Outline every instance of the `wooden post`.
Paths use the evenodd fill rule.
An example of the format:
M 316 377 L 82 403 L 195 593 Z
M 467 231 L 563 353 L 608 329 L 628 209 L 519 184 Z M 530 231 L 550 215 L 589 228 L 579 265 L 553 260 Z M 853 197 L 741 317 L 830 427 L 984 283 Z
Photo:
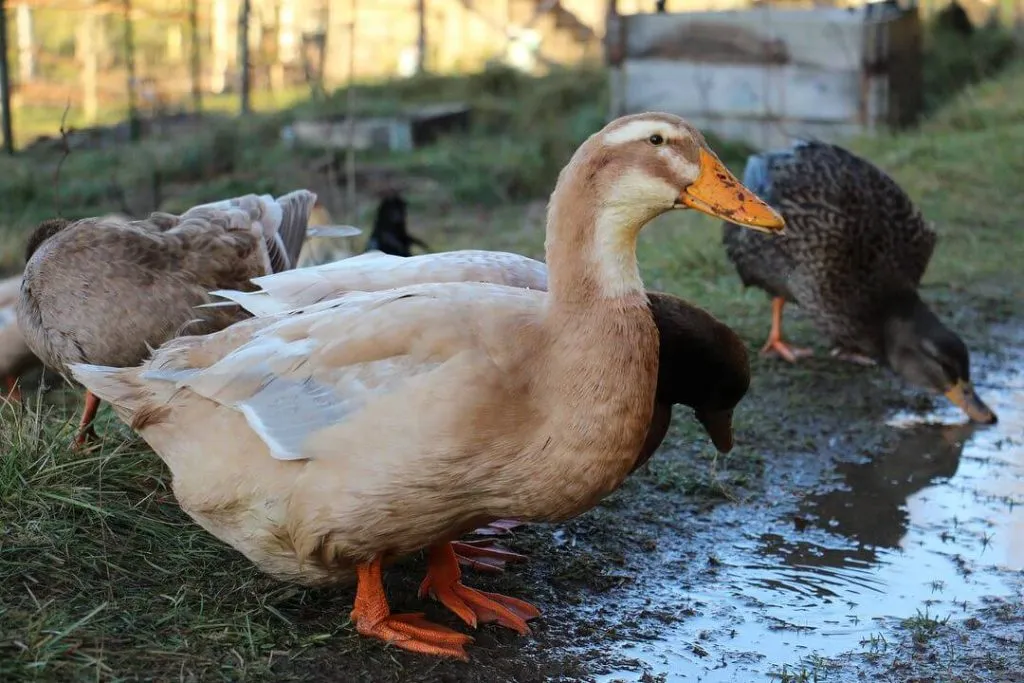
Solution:
M 243 115 L 250 113 L 251 109 L 250 91 L 251 87 L 250 77 L 249 23 L 251 7 L 251 0 L 242 0 L 239 18 L 238 32 L 240 72 L 240 87 L 241 111 Z
M 348 81 L 346 93 L 347 127 L 348 146 L 346 150 L 346 207 L 350 224 L 355 224 L 358 220 L 358 213 L 356 205 L 355 164 L 354 133 L 355 125 L 355 68 L 357 13 L 357 6 L 358 0 L 351 0 L 350 5 L 351 14 L 349 26 L 349 56 Z
M 135 63 L 135 50 L 131 0 L 123 0 L 124 25 L 124 43 L 127 72 L 127 85 L 128 111 L 130 131 L 130 140 L 135 141 L 140 139 L 141 129 L 136 100 L 137 78 Z
M 425 73 L 427 41 L 426 14 L 426 0 L 418 0 L 418 18 L 419 22 L 418 29 L 418 44 L 417 67 L 417 74 L 421 75 Z
M 21 84 L 31 82 L 35 77 L 36 70 L 34 30 L 33 23 L 33 9 L 27 4 L 18 4 L 16 22 L 17 28 L 17 42 L 19 58 L 19 75 Z
M 201 81 L 202 77 L 201 66 L 200 39 L 198 24 L 198 0 L 191 0 L 189 10 L 190 40 L 190 57 L 191 89 L 194 113 L 201 113 L 202 109 Z
M 0 0 L 0 107 L 2 118 L 4 150 L 10 155 L 14 154 L 13 128 L 11 110 L 8 53 L 8 38 L 6 14 L 6 0 Z
M 82 17 L 76 28 L 75 39 L 75 56 L 81 67 L 81 86 L 85 122 L 91 124 L 96 121 L 98 114 L 98 67 L 99 53 L 98 46 L 102 43 L 104 36 L 99 34 L 101 25 L 96 14 L 94 2 L 90 2 L 85 5 Z

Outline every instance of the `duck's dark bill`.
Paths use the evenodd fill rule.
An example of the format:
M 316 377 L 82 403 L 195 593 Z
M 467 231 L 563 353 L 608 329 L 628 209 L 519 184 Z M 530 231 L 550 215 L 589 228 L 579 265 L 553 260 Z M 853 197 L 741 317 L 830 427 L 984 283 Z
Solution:
M 697 180 L 682 191 L 678 200 L 679 203 L 697 211 L 744 226 L 765 231 L 781 231 L 785 224 L 783 218 L 775 210 L 742 184 L 710 151 L 703 148 L 700 151 L 700 171 Z
M 961 381 L 945 392 L 946 397 L 963 410 L 971 420 L 984 424 L 995 424 L 998 419 L 996 415 L 978 396 L 970 382 Z
M 698 411 L 695 415 L 705 429 L 711 439 L 713 444 L 718 451 L 723 454 L 730 452 L 734 446 L 732 424 L 732 410 L 724 410 L 720 411 Z

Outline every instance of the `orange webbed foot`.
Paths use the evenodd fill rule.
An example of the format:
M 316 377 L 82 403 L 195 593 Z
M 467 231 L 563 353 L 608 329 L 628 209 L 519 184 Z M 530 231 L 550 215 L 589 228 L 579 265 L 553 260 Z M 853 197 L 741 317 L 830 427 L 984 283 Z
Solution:
M 785 303 L 785 298 L 775 296 L 772 300 L 772 321 L 771 330 L 767 341 L 761 351 L 761 356 L 777 355 L 791 363 L 795 363 L 799 358 L 810 357 L 814 352 L 810 349 L 791 346 L 782 339 L 782 316 Z
M 506 596 L 472 589 L 462 584 L 458 560 L 450 542 L 432 547 L 430 554 L 427 574 L 420 587 L 420 596 L 425 597 L 428 593 L 444 605 L 470 626 L 475 627 L 480 623 L 496 623 L 514 630 L 523 635 L 530 633 L 527 621 L 540 616 L 539 610 L 527 602 Z
M 482 539 L 473 541 L 452 542 L 451 547 L 458 561 L 462 565 L 478 571 L 494 573 L 502 573 L 507 563 L 526 562 L 527 556 L 504 549 L 493 545 L 493 539 Z
M 361 635 L 379 639 L 406 650 L 417 653 L 468 660 L 464 646 L 474 641 L 472 637 L 431 622 L 421 613 L 393 615 L 388 605 L 382 582 L 381 562 L 379 557 L 372 562 L 357 566 L 357 591 L 355 605 L 350 617 Z
M 792 346 L 778 338 L 774 339 L 769 339 L 761 350 L 762 356 L 769 356 L 776 355 L 791 363 L 796 363 L 798 359 L 809 357 L 813 356 L 813 350 L 808 348 L 798 347 Z

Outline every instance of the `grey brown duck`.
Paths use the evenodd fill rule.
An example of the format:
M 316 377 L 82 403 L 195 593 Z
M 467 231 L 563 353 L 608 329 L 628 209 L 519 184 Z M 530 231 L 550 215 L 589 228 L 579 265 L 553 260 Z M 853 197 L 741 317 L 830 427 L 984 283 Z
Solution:
M 250 195 L 194 207 L 180 216 L 158 212 L 141 221 L 113 215 L 78 220 L 54 219 L 41 223 L 31 235 L 26 250 L 26 263 L 16 315 L 28 347 L 49 367 L 67 376 L 70 363 L 90 363 L 129 368 L 142 362 L 153 349 L 186 329 L 195 335 L 217 331 L 248 315 L 238 310 L 193 308 L 210 301 L 209 290 L 227 287 L 251 287 L 249 279 L 292 268 L 305 238 L 308 220 L 317 195 L 304 189 L 279 197 Z M 88 391 L 76 443 L 80 446 L 92 432 L 91 424 L 100 400 Z
M 785 234 L 768 238 L 724 223 L 723 243 L 745 286 L 756 286 L 772 296 L 772 328 L 763 352 L 776 354 L 791 362 L 811 352 L 788 345 L 782 337 L 782 311 L 786 302 L 794 303 L 807 313 L 817 330 L 834 345 L 832 355 L 863 364 L 882 363 L 914 385 L 945 395 L 973 420 L 984 423 L 996 422 L 996 415 L 977 395 L 971 383 L 969 353 L 961 338 L 942 323 L 916 291 L 932 255 L 937 235 L 899 185 L 876 166 L 839 146 L 818 142 L 800 142 L 789 149 L 750 156 L 743 183 L 783 214 L 787 225 Z

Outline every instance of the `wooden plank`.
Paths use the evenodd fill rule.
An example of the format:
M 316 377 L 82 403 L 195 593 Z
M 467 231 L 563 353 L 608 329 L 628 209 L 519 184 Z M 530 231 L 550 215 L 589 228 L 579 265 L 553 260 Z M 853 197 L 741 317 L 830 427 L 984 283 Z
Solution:
M 625 88 L 625 109 L 630 112 L 653 110 L 669 111 L 686 117 L 711 114 L 720 117 L 742 117 L 763 116 L 816 121 L 857 121 L 861 94 L 861 74 L 857 71 L 831 71 L 792 65 L 767 68 L 763 66 L 691 63 L 661 59 L 631 59 L 624 62 Z
M 689 116 L 690 122 L 702 131 L 711 132 L 725 139 L 744 142 L 759 151 L 785 148 L 798 139 L 815 139 L 839 143 L 864 132 L 862 127 L 852 122 L 813 122 L 789 120 L 742 119 L 738 118 L 726 119 L 713 117 Z
M 640 14 L 621 17 L 625 32 L 625 58 L 660 58 L 697 62 L 755 64 L 787 64 L 834 69 L 858 69 L 862 61 L 862 46 L 865 27 L 863 12 L 829 8 L 819 8 L 811 10 L 786 10 L 771 8 L 756 8 L 742 11 L 702 12 L 671 14 Z

